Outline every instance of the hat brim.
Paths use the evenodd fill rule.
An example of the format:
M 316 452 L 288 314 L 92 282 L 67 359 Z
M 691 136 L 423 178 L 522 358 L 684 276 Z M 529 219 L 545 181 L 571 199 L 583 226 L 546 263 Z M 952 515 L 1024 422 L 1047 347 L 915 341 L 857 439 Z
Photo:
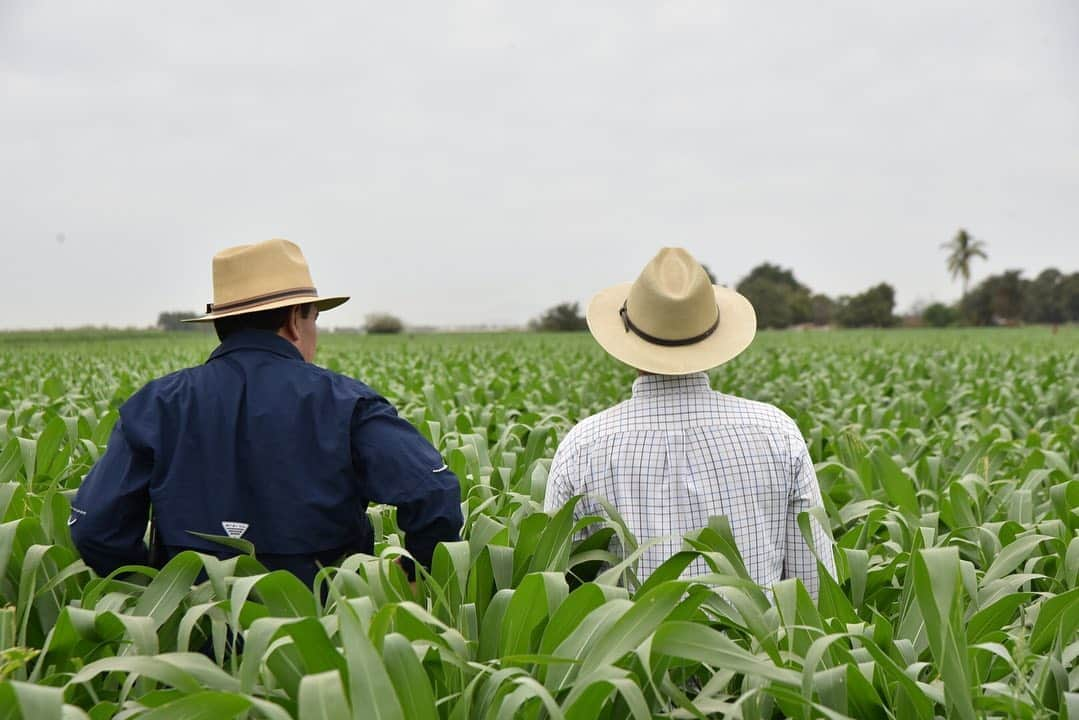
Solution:
M 314 303 L 321 313 L 337 307 L 349 300 L 351 296 L 332 296 L 328 297 L 308 296 L 298 296 L 232 311 L 216 313 L 212 312 L 199 317 L 181 320 L 188 323 L 210 322 L 218 319 L 257 312 L 310 303 Z
M 664 346 L 651 343 L 625 328 L 619 311 L 628 296 L 632 283 L 624 283 L 599 292 L 592 300 L 587 310 L 587 321 L 590 332 L 607 353 L 627 365 L 646 372 L 663 375 L 680 375 L 704 371 L 726 363 L 744 351 L 751 344 L 756 332 L 756 315 L 751 303 L 740 293 L 722 286 L 713 286 L 719 313 L 719 323 L 712 335 L 696 344 L 682 346 Z

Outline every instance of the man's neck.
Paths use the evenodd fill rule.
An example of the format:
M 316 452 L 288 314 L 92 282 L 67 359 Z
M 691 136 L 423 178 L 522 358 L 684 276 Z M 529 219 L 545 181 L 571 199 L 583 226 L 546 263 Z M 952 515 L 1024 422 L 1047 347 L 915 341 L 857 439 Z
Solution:
M 302 356 L 302 351 L 297 341 L 288 335 L 283 328 L 277 331 L 276 334 L 279 338 L 280 337 L 296 347 L 297 351 L 300 351 Z

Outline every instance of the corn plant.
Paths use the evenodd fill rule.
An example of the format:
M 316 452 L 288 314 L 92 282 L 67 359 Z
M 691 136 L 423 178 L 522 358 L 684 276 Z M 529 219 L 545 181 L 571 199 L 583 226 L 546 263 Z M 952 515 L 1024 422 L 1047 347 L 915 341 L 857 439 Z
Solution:
M 550 515 L 541 511 L 548 467 L 558 441 L 576 421 L 627 396 L 633 372 L 606 358 L 585 336 L 323 337 L 319 360 L 374 385 L 439 448 L 461 481 L 466 523 L 461 541 L 438 546 L 431 566 L 411 586 L 395 559 L 405 552 L 392 508 L 374 506 L 367 511 L 376 532 L 375 554 L 351 556 L 320 572 L 312 589 L 284 571 L 268 572 L 251 546 L 228 560 L 185 551 L 162 568 L 128 567 L 99 578 L 82 563 L 66 530 L 71 498 L 108 438 L 119 404 L 145 380 L 202 360 L 211 348 L 204 337 L 18 336 L 0 345 L 0 718 L 445 718 L 1079 718 L 1079 332 L 1027 330 L 762 335 L 747 354 L 711 374 L 715 388 L 776 404 L 797 420 L 808 442 L 826 500 L 820 518 L 834 534 L 838 578 L 825 578 L 816 602 L 795 579 L 762 589 L 750 579 L 726 518 L 714 517 L 647 579 L 635 575 L 635 559 L 644 549 L 611 507 L 605 515 L 574 520 L 575 499 Z M 683 578 L 683 570 L 701 559 L 709 572 Z

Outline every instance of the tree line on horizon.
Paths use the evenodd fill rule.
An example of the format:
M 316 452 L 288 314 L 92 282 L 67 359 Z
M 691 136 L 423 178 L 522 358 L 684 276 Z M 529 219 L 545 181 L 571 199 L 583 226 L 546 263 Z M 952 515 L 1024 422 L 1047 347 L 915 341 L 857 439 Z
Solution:
M 953 279 L 962 278 L 963 292 L 959 301 L 952 304 L 932 303 L 919 314 L 925 323 L 932 326 L 969 325 L 973 326 L 1035 324 L 1079 323 L 1079 272 L 1064 273 L 1056 268 L 1046 268 L 1033 279 L 1022 278 L 1023 270 L 1014 269 L 986 277 L 970 291 L 970 265 L 975 258 L 988 259 L 985 243 L 972 237 L 966 230 L 961 228 L 951 241 L 941 246 L 949 252 L 946 263 Z
M 777 329 L 803 325 L 824 325 L 838 324 L 845 327 L 892 326 L 899 321 L 894 315 L 895 296 L 894 289 L 886 283 L 881 283 L 858 294 L 834 299 L 820 293 L 814 293 L 806 286 L 798 281 L 791 270 L 766 262 L 752 269 L 748 275 L 738 282 L 735 289 L 750 300 L 756 310 L 758 327 Z M 578 302 L 557 304 L 529 323 L 529 329 L 540 331 L 562 331 L 585 330 L 587 326 Z M 715 278 L 709 269 L 704 267 L 715 285 Z
M 946 266 L 954 279 L 962 279 L 962 297 L 955 303 L 936 302 L 902 317 L 895 314 L 895 288 L 883 281 L 857 294 L 834 297 L 812 290 L 796 278 L 793 269 L 767 262 L 754 267 L 734 288 L 748 298 L 756 310 L 758 326 L 764 330 L 807 326 L 856 328 L 907 325 L 926 325 L 936 327 L 963 325 L 971 326 L 1079 323 L 1079 272 L 1065 273 L 1056 268 L 1047 268 L 1032 279 L 1024 278 L 1022 270 L 1010 270 L 986 277 L 970 289 L 971 265 L 975 259 L 988 259 L 986 244 L 974 238 L 964 228 L 941 247 L 948 251 Z M 527 323 L 528 330 L 536 331 L 584 331 L 587 325 L 579 302 L 563 302 L 552 307 Z M 396 334 L 406 330 L 405 322 L 391 313 L 380 312 L 367 315 L 364 324 L 357 330 L 371 334 Z M 161 312 L 156 326 L 163 330 L 207 331 L 209 326 L 180 322 L 196 315 L 188 312 Z M 705 269 L 714 285 L 718 281 L 706 264 Z
M 974 259 L 988 259 L 985 242 L 975 239 L 963 228 L 950 241 L 941 246 L 948 251 L 946 266 L 953 278 L 963 280 L 963 294 L 956 303 L 936 302 L 903 317 L 895 314 L 895 289 L 884 281 L 856 294 L 833 297 L 812 290 L 796 278 L 793 270 L 768 262 L 758 265 L 736 284 L 735 289 L 750 300 L 757 312 L 758 328 L 769 329 L 811 326 L 820 327 L 837 326 L 846 328 L 893 327 L 903 324 L 942 327 L 961 325 L 972 326 L 1079 323 L 1079 271 L 1066 274 L 1055 268 L 1046 268 L 1033 279 L 1022 278 L 1022 270 L 1011 270 L 987 277 L 970 290 L 971 266 Z M 529 323 L 529 329 L 540 331 L 572 331 L 588 329 L 579 304 L 566 302 L 552 307 Z M 718 284 L 715 275 L 704 265 L 713 284 Z

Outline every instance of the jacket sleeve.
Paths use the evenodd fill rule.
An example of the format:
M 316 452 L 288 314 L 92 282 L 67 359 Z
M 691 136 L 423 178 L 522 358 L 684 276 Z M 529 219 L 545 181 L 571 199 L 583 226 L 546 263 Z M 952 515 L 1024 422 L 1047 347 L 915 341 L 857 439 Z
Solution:
M 358 400 L 354 410 L 351 425 L 351 442 L 353 463 L 362 483 L 362 491 L 370 501 L 397 506 L 397 524 L 405 532 L 405 547 L 420 564 L 429 568 L 435 547 L 439 542 L 458 540 L 463 523 L 459 480 L 448 468 L 439 452 L 409 423 L 398 415 L 394 407 L 380 398 Z
M 153 466 L 151 453 L 136 450 L 130 443 L 121 418 L 114 427 L 105 452 L 84 479 L 72 503 L 72 512 L 69 522 L 72 539 L 85 562 L 99 575 L 104 576 L 124 565 L 148 563 L 148 551 L 143 539 L 147 526 L 150 505 L 149 484 Z

